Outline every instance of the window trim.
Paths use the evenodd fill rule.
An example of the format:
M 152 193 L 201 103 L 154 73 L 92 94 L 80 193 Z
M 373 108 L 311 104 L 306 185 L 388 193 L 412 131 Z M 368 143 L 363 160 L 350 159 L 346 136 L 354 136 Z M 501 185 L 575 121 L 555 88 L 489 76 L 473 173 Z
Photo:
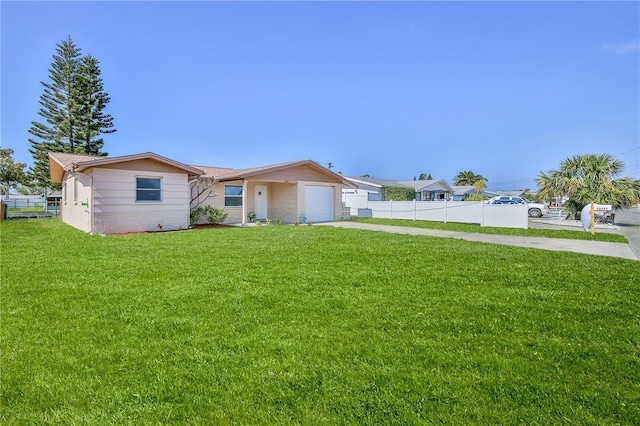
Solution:
M 136 180 L 135 187 L 135 203 L 159 203 L 163 202 L 163 181 L 162 177 L 154 176 L 135 176 Z M 160 182 L 159 188 L 140 188 L 138 179 L 145 179 L 156 180 Z M 154 192 L 158 192 L 160 198 L 156 199 L 139 199 L 138 196 L 139 191 L 148 191 L 148 193 Z
M 224 208 L 243 208 L 243 192 L 244 190 L 243 185 L 231 184 L 224 184 Z M 227 187 L 236 187 L 240 189 L 240 193 L 237 195 L 233 195 L 227 194 Z M 228 199 L 232 199 L 236 200 L 239 199 L 239 205 L 229 205 L 227 202 Z

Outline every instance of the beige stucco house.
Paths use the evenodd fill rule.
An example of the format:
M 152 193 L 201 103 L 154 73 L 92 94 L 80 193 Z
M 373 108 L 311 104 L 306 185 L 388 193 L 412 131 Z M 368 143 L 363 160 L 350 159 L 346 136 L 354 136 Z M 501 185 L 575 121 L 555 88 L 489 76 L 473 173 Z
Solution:
M 189 192 L 190 182 L 204 173 L 202 171 L 151 152 L 115 157 L 98 157 L 59 153 L 49 153 L 50 173 L 52 183 L 62 183 L 62 200 L 60 208 L 61 217 L 64 222 L 86 232 L 104 234 L 186 229 L 189 225 Z
M 205 172 L 197 181 L 193 189 L 195 193 L 202 192 L 202 186 L 213 183 L 209 190 L 204 192 L 200 199 L 194 200 L 194 204 L 207 205 L 224 209 L 228 214 L 227 223 L 246 223 L 250 213 L 254 214 L 256 220 L 270 219 L 275 222 L 280 219 L 283 223 L 306 222 L 320 222 L 340 219 L 342 214 L 342 188 L 354 186 L 339 174 L 335 173 L 311 160 L 296 161 L 246 169 L 232 169 L 195 166 Z
M 223 208 L 228 214 L 226 223 L 246 224 L 252 211 L 257 219 L 270 219 L 274 222 L 280 220 L 284 223 L 329 221 L 339 219 L 342 213 L 341 190 L 354 185 L 339 175 L 311 160 L 297 161 L 246 169 L 235 169 L 187 165 L 151 152 L 115 157 L 98 157 L 58 153 L 49 153 L 51 182 L 62 183 L 61 217 L 64 222 L 86 232 L 104 234 L 185 229 L 189 227 L 189 211 L 197 205 Z

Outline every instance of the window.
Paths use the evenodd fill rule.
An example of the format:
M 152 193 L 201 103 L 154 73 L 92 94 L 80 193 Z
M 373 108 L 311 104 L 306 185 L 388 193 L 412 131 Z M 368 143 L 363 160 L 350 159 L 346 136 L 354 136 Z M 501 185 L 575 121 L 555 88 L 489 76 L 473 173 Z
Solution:
M 243 194 L 242 186 L 238 185 L 225 185 L 225 207 L 242 207 L 242 192 Z
M 136 201 L 161 201 L 161 178 L 150 178 L 136 177 Z

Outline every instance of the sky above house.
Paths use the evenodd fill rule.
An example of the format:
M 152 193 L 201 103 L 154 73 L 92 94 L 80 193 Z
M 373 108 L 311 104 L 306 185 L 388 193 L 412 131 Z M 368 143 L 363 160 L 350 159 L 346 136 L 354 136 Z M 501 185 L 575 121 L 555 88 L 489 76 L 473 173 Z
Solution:
M 104 136 L 105 150 L 112 156 L 151 151 L 187 164 L 239 168 L 310 159 L 347 175 L 411 181 L 423 172 L 451 183 L 458 172 L 470 170 L 487 178 L 489 189 L 535 189 L 539 173 L 558 168 L 563 159 L 579 154 L 609 153 L 626 164 L 625 176 L 640 178 L 640 3 L 636 2 L 220 2 L 1 2 L 1 144 L 15 151 L 14 159 L 32 166 L 28 132 L 32 121 L 44 121 L 37 111 L 56 46 L 69 35 L 82 52 L 99 59 L 105 91 L 112 97 L 105 112 L 112 114 L 117 132 Z

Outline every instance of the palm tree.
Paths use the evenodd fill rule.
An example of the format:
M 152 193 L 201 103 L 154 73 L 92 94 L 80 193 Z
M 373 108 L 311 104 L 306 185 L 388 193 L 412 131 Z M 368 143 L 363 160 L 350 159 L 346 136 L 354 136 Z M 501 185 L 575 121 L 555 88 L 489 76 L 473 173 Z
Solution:
M 471 171 L 464 171 L 458 173 L 454 178 L 454 186 L 464 186 L 473 185 L 477 182 L 485 180 L 485 188 L 487 179 L 481 175 L 477 175 Z
M 540 172 L 537 182 L 541 188 L 538 197 L 549 200 L 557 196 L 569 196 L 568 208 L 574 213 L 581 210 L 584 206 L 592 202 L 600 204 L 610 204 L 615 208 L 628 207 L 640 202 L 640 181 L 627 177 L 615 179 L 624 170 L 624 163 L 607 154 L 589 154 L 570 157 L 561 162 L 559 170 L 551 170 L 547 173 Z
M 487 185 L 486 183 L 486 179 L 483 178 L 473 183 L 475 184 L 473 184 L 475 190 L 477 194 L 483 194 L 484 190 L 485 189 Z

